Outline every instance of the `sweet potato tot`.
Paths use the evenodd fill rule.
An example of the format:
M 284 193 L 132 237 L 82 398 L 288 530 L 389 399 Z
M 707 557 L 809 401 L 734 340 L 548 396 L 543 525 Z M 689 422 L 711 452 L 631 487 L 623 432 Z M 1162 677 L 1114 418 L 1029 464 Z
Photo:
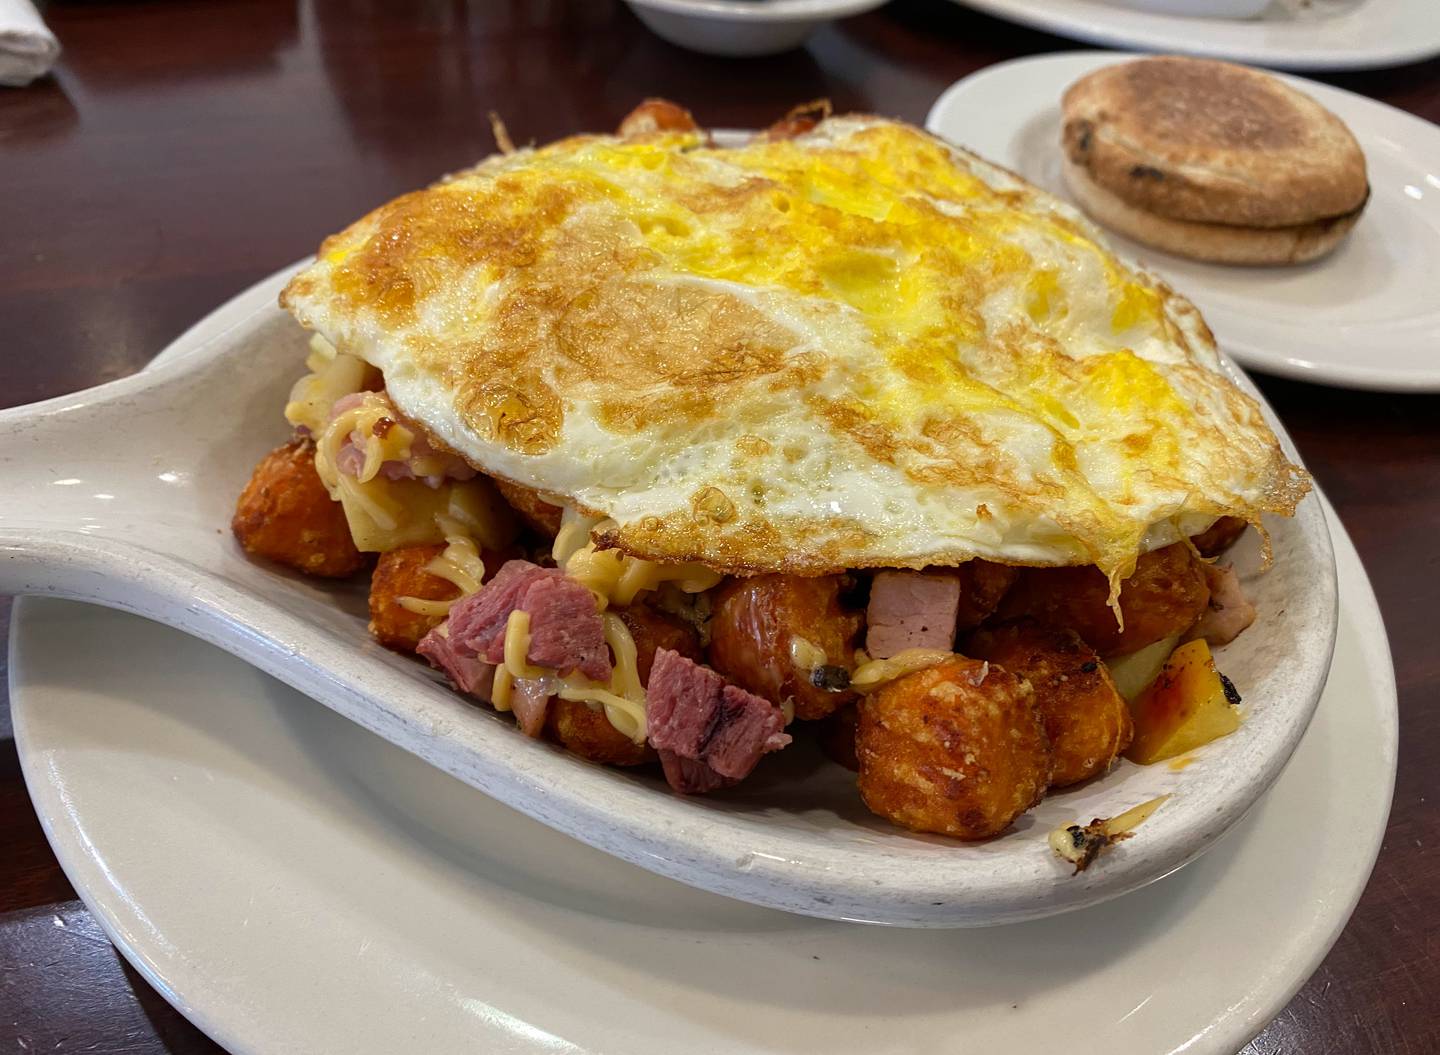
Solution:
M 425 566 L 445 552 L 445 544 L 398 547 L 382 554 L 372 575 L 369 597 L 370 631 L 382 645 L 397 651 L 412 653 L 426 633 L 446 617 L 442 614 L 412 612 L 400 603 L 400 598 L 407 596 L 429 601 L 450 601 L 460 596 L 460 590 L 450 580 L 430 573 Z M 480 549 L 480 557 L 484 567 L 484 579 L 488 579 L 507 561 L 522 555 L 518 548 L 507 547 L 501 550 Z
M 670 101 L 658 98 L 648 98 L 643 101 L 628 114 L 619 125 L 618 134 L 627 138 L 667 131 L 684 132 L 697 130 L 698 126 L 689 111 Z
M 1019 577 L 1021 569 L 976 558 L 956 568 L 960 576 L 961 590 L 956 625 L 957 632 L 961 634 L 978 626 L 992 614 Z
M 1029 616 L 1046 625 L 1072 629 L 1103 657 L 1126 654 L 1188 630 L 1204 612 L 1210 596 L 1201 563 L 1183 542 L 1141 555 L 1133 574 L 1123 582 L 1120 597 L 1125 629 L 1121 630 L 1108 604 L 1109 586 L 1103 574 L 1093 566 L 1025 569 L 998 609 L 1005 621 Z
M 744 689 L 778 704 L 792 698 L 796 717 L 809 720 L 822 718 L 855 699 L 854 692 L 817 686 L 815 671 L 822 671 L 821 682 L 848 684 L 848 673 L 854 669 L 854 652 L 858 645 L 864 615 L 843 608 L 840 599 L 845 580 L 837 575 L 809 578 L 785 575 L 764 575 L 730 582 L 720 588 L 714 600 L 708 658 L 713 668 Z
M 819 99 L 792 108 L 787 114 L 760 132 L 756 138 L 762 141 L 778 141 L 791 139 L 810 132 L 821 122 L 831 116 L 833 108 L 829 99 Z
M 841 708 L 816 724 L 817 740 L 824 754 L 834 762 L 852 771 L 858 771 L 859 765 L 856 755 L 856 736 L 858 721 L 857 705 L 852 704 Z
M 1249 526 L 1247 522 L 1241 518 L 1225 516 L 1218 519 L 1204 532 L 1191 538 L 1192 542 L 1201 555 L 1208 558 L 1217 556 L 1226 550 L 1238 540 Z
M 534 489 L 497 478 L 493 482 L 506 501 L 529 527 L 548 538 L 553 538 L 559 531 L 563 511 L 559 507 L 548 502 Z
M 860 792 L 869 809 L 903 827 L 968 839 L 981 839 L 997 834 L 1041 800 L 1050 781 L 1052 763 L 1049 744 L 1028 682 L 996 666 L 957 656 L 954 660 L 907 675 L 860 699 L 856 744 Z
M 347 577 L 362 569 L 367 559 L 356 549 L 341 505 L 332 500 L 314 467 L 314 446 L 310 441 L 297 439 L 272 451 L 259 463 L 238 500 L 231 529 L 246 552 L 281 563 L 312 576 L 334 578 Z
M 589 761 L 616 766 L 634 766 L 657 760 L 656 752 L 647 744 L 637 744 L 614 728 L 600 706 L 592 707 L 584 702 L 553 697 L 549 702 L 543 729 L 547 738 Z
M 592 708 L 586 703 L 557 698 L 550 700 L 545 727 L 549 738 L 584 758 L 601 763 L 620 766 L 631 766 L 653 761 L 658 757 L 648 745 L 635 743 L 612 726 L 600 707 Z M 698 661 L 703 657 L 699 639 L 693 627 L 674 616 L 637 604 L 615 611 L 625 623 L 636 643 L 637 668 L 642 684 L 647 684 L 656 649 L 666 648 Z
M 1029 619 L 975 632 L 965 649 L 970 656 L 987 660 L 1030 681 L 1055 761 L 1050 786 L 1061 787 L 1080 782 L 1106 770 L 1132 741 L 1133 727 L 1130 711 L 1100 657 L 1071 630 L 1046 627 Z
M 402 606 L 399 598 L 409 596 L 424 600 L 449 601 L 459 597 L 460 589 L 448 580 L 427 571 L 426 566 L 445 551 L 445 544 L 401 547 L 382 554 L 372 575 L 369 597 L 370 633 L 382 644 L 397 651 L 413 653 L 421 638 L 446 617 L 442 614 L 428 614 L 413 612 Z
M 661 611 L 646 604 L 641 603 L 615 610 L 630 631 L 635 642 L 637 653 L 637 668 L 642 685 L 647 685 L 655 653 L 659 648 L 670 650 L 697 662 L 703 662 L 703 651 L 697 631 L 694 627 L 677 616 Z

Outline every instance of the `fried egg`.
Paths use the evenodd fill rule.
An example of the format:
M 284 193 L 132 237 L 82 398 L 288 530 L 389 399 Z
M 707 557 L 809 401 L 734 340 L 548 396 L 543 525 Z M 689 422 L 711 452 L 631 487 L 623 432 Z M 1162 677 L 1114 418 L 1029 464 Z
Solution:
M 300 323 L 381 370 L 395 406 L 479 468 L 609 521 L 600 543 L 651 561 L 700 563 L 722 572 L 819 574 L 846 568 L 955 565 L 977 557 L 1020 565 L 1097 564 L 1116 581 L 1143 551 L 1205 528 L 1218 515 L 1290 514 L 1310 484 L 1286 458 L 1256 404 L 1223 376 L 1213 338 L 1192 304 L 1115 257 L 1080 213 L 1008 172 L 903 123 L 865 116 L 833 117 L 795 138 L 718 148 L 702 133 L 577 137 L 499 156 L 381 207 L 331 239 L 281 297 Z

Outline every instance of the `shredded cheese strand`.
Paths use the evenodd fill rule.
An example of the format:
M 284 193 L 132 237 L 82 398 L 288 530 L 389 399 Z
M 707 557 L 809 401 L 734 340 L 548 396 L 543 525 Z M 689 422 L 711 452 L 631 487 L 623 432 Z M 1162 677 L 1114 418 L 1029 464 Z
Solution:
M 608 613 L 604 616 L 606 641 L 614 655 L 611 683 L 607 686 L 597 685 L 582 675 L 573 674 L 558 683 L 554 693 L 564 699 L 601 706 L 612 727 L 637 743 L 642 743 L 647 733 L 644 691 L 638 675 L 637 651 L 631 632 L 618 617 Z M 522 609 L 516 609 L 508 617 L 505 630 L 503 663 L 497 670 L 497 690 L 504 671 L 506 702 L 515 680 L 525 678 L 556 682 L 551 671 L 528 664 L 527 656 L 530 639 L 530 616 Z
M 384 396 L 369 392 L 359 405 L 343 411 L 326 425 L 317 442 L 315 461 L 316 468 L 332 499 L 357 506 L 382 530 L 393 531 L 399 526 L 401 509 L 381 489 L 364 487 L 375 479 L 382 463 L 392 458 L 403 460 L 408 456 L 413 434 L 397 424 L 388 430 L 385 437 L 376 436 L 373 430 L 378 421 L 389 416 L 390 408 Z M 337 460 L 340 451 L 358 431 L 365 443 L 365 458 L 360 477 L 352 477 L 340 471 Z
M 792 666 L 801 671 L 808 672 L 828 664 L 828 657 L 823 649 L 801 636 L 795 635 L 790 639 L 789 654 Z
M 561 698 L 577 702 L 596 702 L 603 706 L 606 718 L 616 730 L 638 744 L 643 743 L 646 737 L 646 713 L 643 706 L 603 689 L 598 689 L 592 686 L 571 687 L 568 683 L 557 692 Z
M 542 668 L 531 666 L 527 661 L 528 650 L 530 642 L 530 616 L 528 612 L 517 608 L 511 612 L 507 620 L 504 637 L 504 652 L 503 665 L 513 679 L 525 678 L 534 679 L 544 677 L 549 672 Z
M 561 525 L 552 545 L 552 556 L 557 566 L 564 568 L 569 560 L 590 541 L 591 532 L 599 520 L 582 516 L 573 506 L 567 504 L 563 507 Z
M 460 592 L 455 598 L 448 600 L 433 600 L 406 595 L 397 598 L 397 603 L 408 611 L 429 617 L 446 616 L 457 601 L 478 591 L 483 583 L 486 571 L 476 543 L 469 535 L 467 526 L 459 520 L 445 514 L 436 514 L 437 526 L 444 534 L 447 545 L 444 551 L 426 564 L 425 572 L 451 582 Z
M 955 657 L 952 652 L 929 649 L 914 648 L 904 650 L 887 659 L 870 660 L 858 666 L 850 676 L 850 688 L 859 692 L 871 692 L 890 682 L 910 674 L 948 661 Z
M 508 712 L 512 710 L 513 680 L 507 667 L 502 664 L 496 668 L 491 691 L 491 703 L 498 712 Z
M 698 563 L 662 564 L 626 555 L 614 550 L 597 550 L 592 537 L 595 530 L 613 525 L 613 520 L 584 517 L 567 505 L 562 515 L 562 524 L 552 547 L 552 556 L 569 577 L 580 582 L 594 593 L 601 611 L 612 606 L 628 606 L 642 593 L 658 589 L 663 582 L 674 582 L 685 593 L 700 593 L 717 585 L 723 576 Z
M 407 595 L 398 597 L 396 601 L 402 608 L 413 613 L 431 617 L 442 617 L 447 616 L 455 600 L 440 600 L 426 599 Z

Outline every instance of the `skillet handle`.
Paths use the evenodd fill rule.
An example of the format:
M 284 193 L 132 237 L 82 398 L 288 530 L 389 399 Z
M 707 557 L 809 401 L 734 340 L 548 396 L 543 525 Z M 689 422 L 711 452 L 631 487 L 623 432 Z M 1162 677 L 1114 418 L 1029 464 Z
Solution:
M 305 336 L 277 309 L 267 304 L 262 310 L 271 316 L 255 326 L 251 310 L 244 326 L 233 326 L 193 351 L 124 379 L 39 403 L 0 411 L 0 591 L 94 598 L 95 589 L 77 581 L 71 572 L 123 577 L 136 562 L 189 563 L 193 571 L 229 557 L 232 546 L 227 530 L 235 497 L 261 453 L 283 438 L 287 428 L 279 412 L 290 384 L 303 368 Z M 274 428 L 257 428 L 255 422 L 274 418 Z

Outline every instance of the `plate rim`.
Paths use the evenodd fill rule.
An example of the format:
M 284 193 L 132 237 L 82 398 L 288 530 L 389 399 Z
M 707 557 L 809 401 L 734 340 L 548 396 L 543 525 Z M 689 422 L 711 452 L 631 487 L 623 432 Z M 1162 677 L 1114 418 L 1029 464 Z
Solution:
M 1279 68 L 1319 72 L 1392 68 L 1421 62 L 1440 54 L 1440 28 L 1432 36 L 1410 39 L 1402 34 L 1387 44 L 1372 44 L 1366 47 L 1307 47 L 1299 30 L 1295 30 L 1296 43 L 1241 45 L 1207 42 L 1205 31 L 1196 29 L 1213 20 L 1151 12 L 1127 11 L 1095 3 L 1077 7 L 1069 0 L 1062 0 L 1059 12 L 1045 9 L 1053 0 L 950 0 L 954 4 L 1021 25 L 1105 47 L 1143 50 L 1153 53 L 1171 51 Z M 1390 10 L 1371 14 L 1380 18 L 1408 8 L 1423 12 L 1424 0 L 1386 0 Z M 1138 34 L 1131 30 L 1138 17 L 1143 28 Z M 1289 27 L 1303 24 L 1282 22 L 1277 25 Z
M 1253 341 L 1216 338 L 1223 351 L 1247 368 L 1271 375 L 1323 386 L 1368 391 L 1418 394 L 1440 392 L 1440 359 L 1435 366 L 1410 369 L 1341 363 L 1319 363 L 1267 349 Z M 947 137 L 942 127 L 950 110 L 962 105 L 967 94 L 983 89 L 985 81 L 993 76 L 1008 76 L 1024 69 L 1065 69 L 1065 82 L 1107 66 L 1149 57 L 1148 52 L 1068 50 L 1013 58 L 987 66 L 953 82 L 936 99 L 925 116 L 924 129 L 948 142 L 957 142 Z M 1440 127 L 1386 102 L 1318 81 L 1284 72 L 1268 71 L 1295 88 L 1317 97 L 1324 104 L 1343 98 L 1343 105 L 1375 110 L 1387 120 L 1402 121 L 1435 137 L 1440 147 Z M 1007 158 L 994 161 L 1008 167 L 1013 159 Z M 1143 264 L 1141 269 L 1152 272 L 1152 264 Z M 1110 229 L 1096 223 L 1108 237 Z M 1079 208 L 1068 196 L 1063 198 L 1068 203 Z

